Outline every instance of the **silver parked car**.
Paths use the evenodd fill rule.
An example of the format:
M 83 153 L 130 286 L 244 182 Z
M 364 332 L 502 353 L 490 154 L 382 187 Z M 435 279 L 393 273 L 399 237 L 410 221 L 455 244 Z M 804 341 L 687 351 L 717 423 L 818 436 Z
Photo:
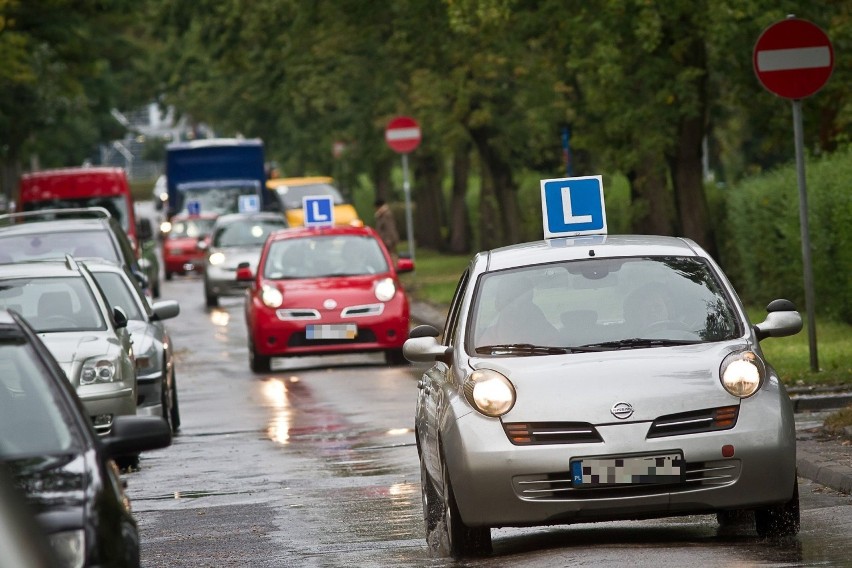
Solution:
M 753 326 L 724 272 L 705 251 L 689 239 L 643 236 L 599 236 L 591 238 L 557 238 L 478 253 L 460 279 L 442 335 L 429 325 L 413 329 L 403 351 L 410 361 L 432 363 L 420 380 L 416 414 L 416 439 L 421 462 L 422 492 L 427 539 L 433 553 L 457 556 L 485 553 L 491 550 L 490 528 L 649 518 L 691 514 L 716 514 L 720 524 L 752 510 L 759 535 L 795 534 L 799 527 L 795 434 L 792 406 L 784 387 L 761 351 L 760 339 L 796 334 L 802 327 L 801 318 L 787 299 L 770 302 L 766 320 Z
M 36 261 L 23 263 L 0 265 L 0 309 L 13 310 L 21 314 L 38 334 L 59 364 L 81 400 L 98 434 L 105 435 L 110 433 L 115 416 L 136 415 L 137 385 L 135 363 L 126 315 L 120 307 L 110 305 L 88 269 L 69 256 L 63 261 Z
M 260 213 L 242 213 L 222 215 L 217 218 L 208 243 L 205 257 L 204 282 L 206 305 L 210 307 L 217 307 L 219 296 L 242 296 L 250 283 L 237 280 L 236 271 L 240 264 L 247 263 L 254 273 L 266 238 L 270 233 L 288 227 L 286 219 L 281 213 L 262 212 Z
M 96 261 L 86 261 L 85 263 L 102 289 L 111 306 L 120 306 L 128 318 L 127 328 L 130 332 L 135 356 L 138 387 L 137 414 L 161 416 L 170 424 L 173 432 L 177 432 L 180 425 L 180 417 L 174 358 L 174 346 L 163 321 L 175 317 L 180 313 L 179 302 L 172 300 L 162 300 L 151 302 L 136 284 L 127 268 L 111 263 Z

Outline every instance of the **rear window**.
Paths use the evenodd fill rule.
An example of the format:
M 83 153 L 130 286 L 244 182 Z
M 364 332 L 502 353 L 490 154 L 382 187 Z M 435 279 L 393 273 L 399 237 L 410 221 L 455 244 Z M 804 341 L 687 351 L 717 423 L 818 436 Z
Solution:
M 0 231 L 0 264 L 37 260 L 49 260 L 64 259 L 67 254 L 82 258 L 99 258 L 116 263 L 123 263 L 107 232 L 103 231 L 76 231 L 62 232 L 54 231 L 50 233 L 22 235 L 5 235 Z

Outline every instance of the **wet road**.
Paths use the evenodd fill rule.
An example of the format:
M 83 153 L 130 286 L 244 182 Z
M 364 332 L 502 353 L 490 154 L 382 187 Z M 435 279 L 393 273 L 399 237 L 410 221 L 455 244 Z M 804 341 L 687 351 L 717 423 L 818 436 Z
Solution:
M 381 355 L 290 359 L 267 375 L 254 375 L 248 368 L 242 299 L 223 299 L 221 309 L 205 309 L 201 278 L 190 277 L 162 283 L 162 298 L 180 300 L 182 313 L 169 323 L 178 357 L 177 372 L 182 429 L 170 448 L 141 455 L 140 469 L 125 476 L 142 540 L 142 563 L 144 567 L 265 566 L 325 567 L 446 566 L 502 567 L 611 566 L 849 566 L 852 537 L 852 500 L 801 479 L 802 531 L 796 539 L 769 542 L 759 539 L 749 527 L 721 534 L 713 517 L 703 516 L 636 522 L 618 522 L 550 528 L 493 530 L 494 554 L 488 558 L 457 563 L 428 557 L 422 529 L 418 466 L 412 426 L 418 367 L 386 367 Z

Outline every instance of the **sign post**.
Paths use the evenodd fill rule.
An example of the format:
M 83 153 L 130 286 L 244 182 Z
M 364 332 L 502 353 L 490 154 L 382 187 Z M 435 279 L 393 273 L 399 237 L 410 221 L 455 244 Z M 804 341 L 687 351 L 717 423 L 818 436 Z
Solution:
M 409 258 L 414 262 L 415 256 L 414 249 L 413 226 L 411 207 L 410 190 L 407 155 L 419 146 L 421 139 L 420 127 L 416 120 L 407 116 L 400 116 L 391 120 L 385 131 L 385 141 L 394 152 L 401 154 L 403 174 L 403 187 L 405 198 L 406 226 Z
M 827 35 L 814 23 L 789 16 L 784 20 L 774 23 L 763 31 L 756 43 L 753 52 L 753 66 L 758 79 L 765 88 L 777 96 L 792 100 L 794 138 L 800 207 L 800 224 L 810 356 L 810 369 L 815 372 L 819 370 L 816 339 L 815 306 L 809 233 L 807 195 L 804 165 L 802 110 L 801 100 L 814 94 L 824 86 L 832 73 L 834 62 L 833 47 Z

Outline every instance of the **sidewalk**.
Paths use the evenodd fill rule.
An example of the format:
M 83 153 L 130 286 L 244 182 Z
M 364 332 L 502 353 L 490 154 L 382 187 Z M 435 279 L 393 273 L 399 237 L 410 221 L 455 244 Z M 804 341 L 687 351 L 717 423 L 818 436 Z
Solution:
M 810 420 L 810 416 L 821 411 L 843 408 L 852 404 L 852 392 L 833 389 L 820 390 L 816 389 L 789 389 L 797 421 L 797 464 L 799 476 L 844 493 L 852 494 L 852 433 L 848 427 L 844 437 L 830 435 L 823 431 L 821 419 Z M 446 316 L 446 308 L 440 308 L 424 302 L 412 301 L 411 306 L 412 321 L 416 324 L 429 324 L 442 331 Z

